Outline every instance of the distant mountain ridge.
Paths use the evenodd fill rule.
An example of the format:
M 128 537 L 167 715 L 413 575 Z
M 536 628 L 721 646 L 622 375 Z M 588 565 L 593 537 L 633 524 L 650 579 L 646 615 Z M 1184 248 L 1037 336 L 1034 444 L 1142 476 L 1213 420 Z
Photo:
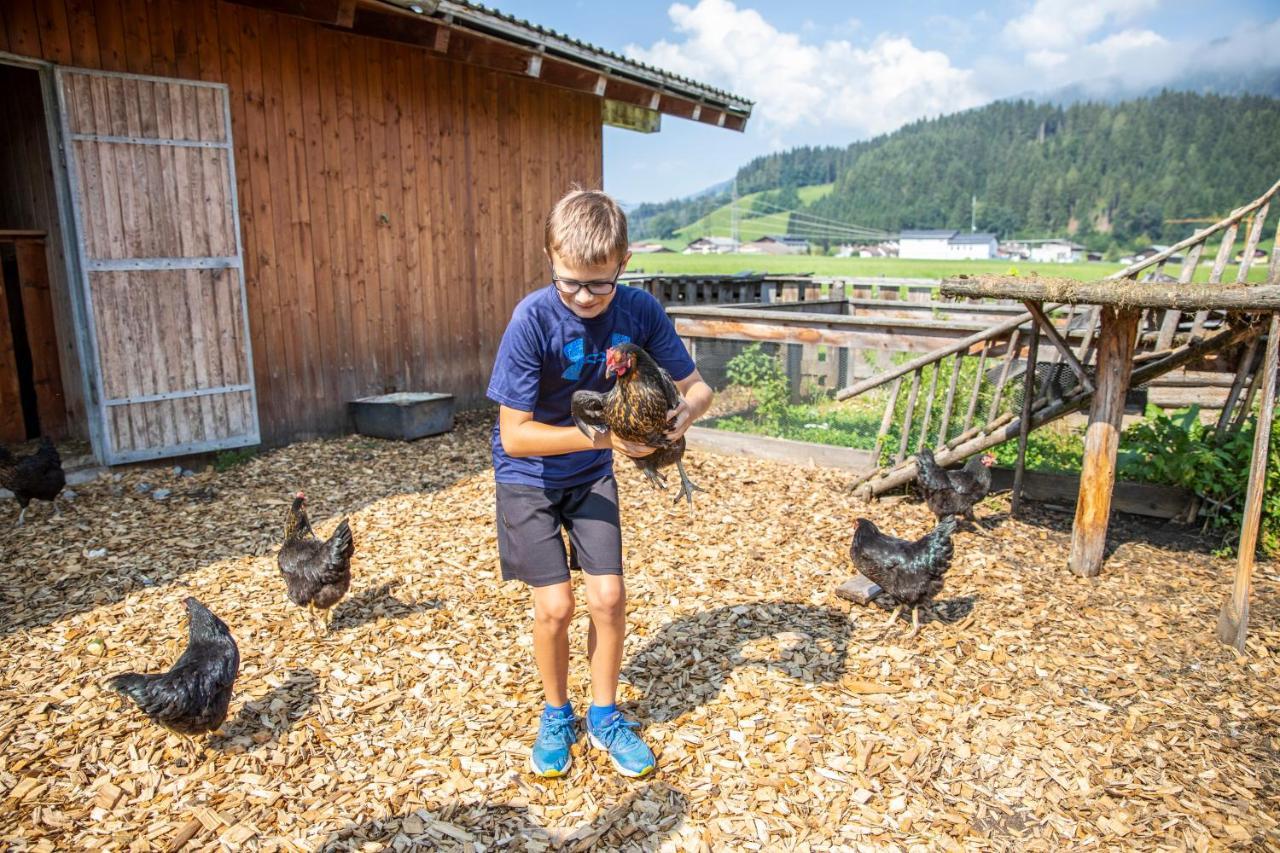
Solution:
M 893 231 L 909 228 L 968 228 L 973 196 L 977 196 L 977 226 L 1005 237 L 1069 234 L 1100 251 L 1143 240 L 1170 241 L 1190 233 L 1192 225 L 1164 221 L 1218 215 L 1261 193 L 1280 176 L 1280 99 L 1258 95 L 1233 96 L 1165 91 L 1151 97 L 1107 103 L 1094 100 L 1071 101 L 1071 93 L 1063 91 L 1058 102 L 1024 100 L 1002 101 L 956 114 L 914 122 L 894 132 L 842 147 L 802 147 L 757 158 L 737 171 L 738 194 L 834 182 L 833 191 L 801 208 L 817 218 Z M 641 204 L 631 214 L 633 234 L 639 238 L 666 237 L 729 201 L 728 191 L 656 204 Z

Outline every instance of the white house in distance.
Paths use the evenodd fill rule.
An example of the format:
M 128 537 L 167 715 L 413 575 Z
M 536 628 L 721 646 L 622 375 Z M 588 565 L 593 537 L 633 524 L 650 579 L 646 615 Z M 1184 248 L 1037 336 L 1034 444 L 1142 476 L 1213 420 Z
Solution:
M 737 251 L 739 247 L 737 242 L 730 237 L 700 237 L 692 242 L 681 252 L 685 254 L 718 254 L 733 253 Z
M 745 243 L 741 246 L 741 252 L 745 254 L 755 253 L 776 255 L 783 254 L 807 254 L 809 249 L 808 242 L 803 238 L 785 235 L 766 235 L 756 240 Z
M 1085 259 L 1085 247 L 1081 245 L 1065 239 L 1049 239 L 1047 240 L 1024 241 L 1029 247 L 1028 261 L 1042 263 L 1065 263 L 1080 262 Z
M 987 232 L 966 233 L 955 230 L 907 230 L 900 233 L 898 252 L 900 258 L 935 260 L 978 259 L 990 259 L 996 257 L 998 245 L 995 235 Z

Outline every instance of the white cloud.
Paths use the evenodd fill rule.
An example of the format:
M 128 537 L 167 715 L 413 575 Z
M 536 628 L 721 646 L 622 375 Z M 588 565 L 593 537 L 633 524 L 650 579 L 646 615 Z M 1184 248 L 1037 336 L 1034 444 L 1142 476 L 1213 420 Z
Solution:
M 1159 0 L 1037 0 L 1032 8 L 1021 16 L 1010 21 L 1004 28 L 1004 34 L 1013 44 L 1031 51 L 1062 49 L 1076 46 L 1101 29 L 1109 25 L 1125 23 L 1144 13 L 1155 10 Z
M 728 0 L 700 0 L 695 7 L 677 2 L 668 11 L 680 40 L 661 40 L 647 48 L 631 44 L 625 51 L 633 58 L 722 87 L 756 101 L 752 122 L 780 141 L 782 131 L 819 126 L 829 129 L 833 140 L 888 131 L 917 118 L 965 109 L 990 99 L 974 85 L 972 71 L 954 66 L 946 53 L 920 49 L 907 37 L 881 35 L 863 47 L 842 39 L 812 43 L 793 33 L 781 31 L 753 9 L 741 9 Z

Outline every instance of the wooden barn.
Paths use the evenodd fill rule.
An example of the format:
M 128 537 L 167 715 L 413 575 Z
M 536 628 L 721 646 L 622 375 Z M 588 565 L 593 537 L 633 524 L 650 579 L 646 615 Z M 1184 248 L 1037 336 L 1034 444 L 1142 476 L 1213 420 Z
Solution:
M 544 212 L 570 184 L 601 185 L 603 124 L 652 132 L 665 114 L 741 132 L 752 106 L 744 100 L 471 3 L 386 0 L 8 0 L 0 5 L 0 176 L 0 441 L 64 434 L 89 440 L 98 460 L 119 463 L 337 433 L 347 429 L 347 400 L 395 390 L 453 392 L 463 405 L 480 400 L 501 331 L 516 300 L 546 276 L 541 233 Z

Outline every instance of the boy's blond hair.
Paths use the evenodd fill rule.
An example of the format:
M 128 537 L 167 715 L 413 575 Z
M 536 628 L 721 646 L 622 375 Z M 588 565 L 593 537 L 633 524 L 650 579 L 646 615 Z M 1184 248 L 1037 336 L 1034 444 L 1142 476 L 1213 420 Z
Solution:
M 582 267 L 599 266 L 610 263 L 621 263 L 628 250 L 629 242 L 626 216 L 616 202 L 602 191 L 586 190 L 576 186 L 557 202 L 548 215 L 545 226 L 545 248 L 549 255 L 569 265 Z

